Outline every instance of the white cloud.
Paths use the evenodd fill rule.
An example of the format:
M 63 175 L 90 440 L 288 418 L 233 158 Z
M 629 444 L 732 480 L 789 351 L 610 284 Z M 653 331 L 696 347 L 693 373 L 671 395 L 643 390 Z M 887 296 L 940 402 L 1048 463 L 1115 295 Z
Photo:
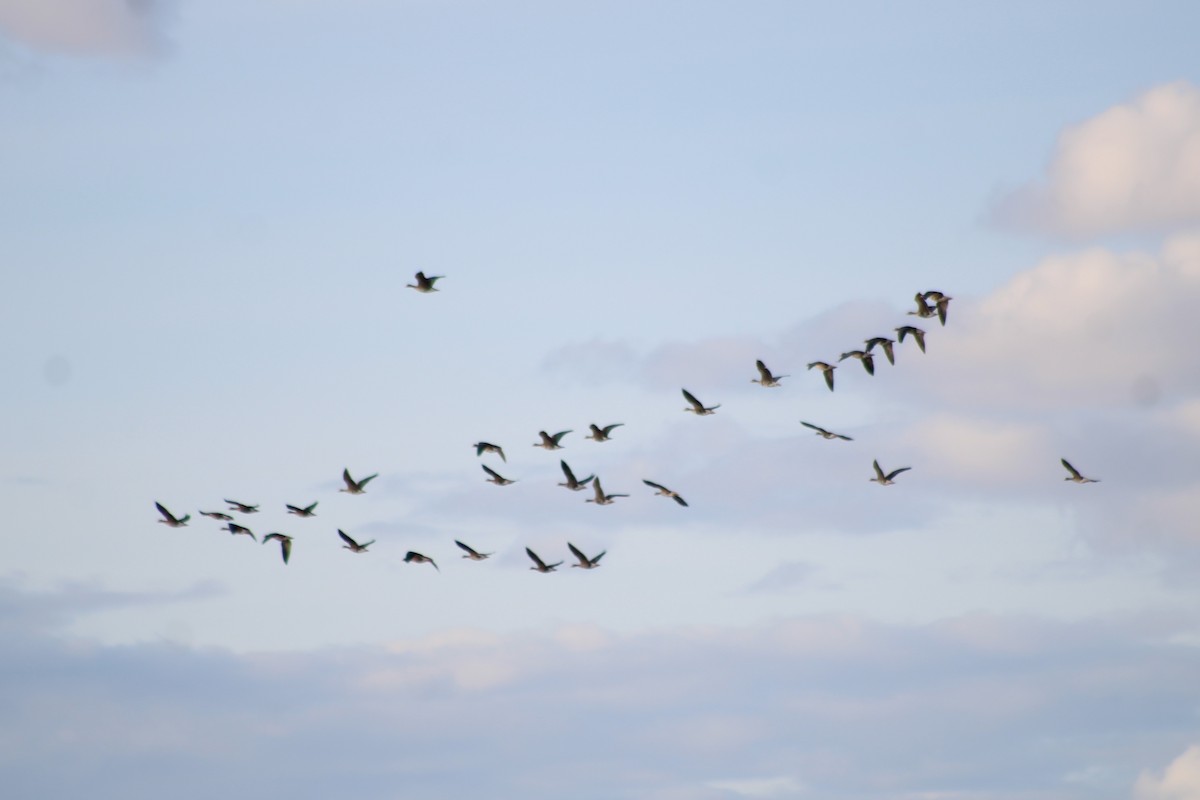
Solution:
M 1169 764 L 1161 775 L 1143 772 L 1137 781 L 1134 790 L 1135 800 L 1200 800 L 1200 745 L 1193 745 Z
M 1118 105 L 1061 133 L 1044 181 L 1024 186 L 999 200 L 991 211 L 998 222 L 1026 229 L 1083 236 L 1117 232 L 1167 229 L 1200 221 L 1200 89 L 1184 81 L 1153 88 L 1129 103 Z
M 34 47 L 84 55 L 148 54 L 160 46 L 160 22 L 165 3 L 161 0 L 0 0 L 0 34 Z

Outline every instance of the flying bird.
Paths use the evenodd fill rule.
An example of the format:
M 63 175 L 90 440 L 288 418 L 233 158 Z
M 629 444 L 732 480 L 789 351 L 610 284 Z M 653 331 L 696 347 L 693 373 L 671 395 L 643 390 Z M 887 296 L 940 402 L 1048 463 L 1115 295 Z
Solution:
M 643 483 L 657 490 L 655 494 L 673 498 L 680 506 L 687 507 L 688 503 L 677 493 L 660 484 L 644 479 Z
M 760 379 L 751 379 L 751 382 L 758 383 L 765 388 L 778 387 L 780 379 L 790 376 L 784 375 L 775 376 L 765 364 L 762 360 L 756 360 L 756 366 L 760 375 Z
M 570 565 L 573 567 L 579 567 L 585 569 L 593 569 L 598 567 L 601 559 L 606 553 L 606 551 L 601 552 L 593 558 L 589 558 L 580 550 L 572 544 L 568 542 L 568 547 L 580 563 Z
M 485 452 L 490 452 L 495 453 L 501 457 L 502 461 L 506 462 L 506 458 L 502 448 L 500 446 L 486 442 L 477 442 L 472 446 L 475 447 L 477 456 L 481 456 Z
M 244 514 L 257 513 L 259 509 L 259 505 L 251 505 L 232 500 L 225 499 L 231 510 L 236 510 Z
M 201 515 L 222 521 L 232 521 L 233 517 L 225 512 L 198 511 Z
M 543 430 L 538 432 L 542 442 L 534 443 L 533 446 L 537 447 L 541 447 L 547 450 L 551 450 L 562 449 L 560 442 L 563 437 L 573 431 L 569 430 L 560 431 L 552 436 Z
M 505 478 L 495 471 L 486 465 L 481 465 L 481 467 L 490 477 L 486 479 L 486 480 L 499 486 L 506 486 L 517 481 Z
M 263 545 L 272 540 L 278 540 L 280 543 L 282 559 L 285 564 L 289 563 L 291 549 L 292 537 L 281 533 L 274 532 L 266 534 L 262 540 Z
M 1080 472 L 1073 467 L 1065 458 L 1060 461 L 1070 474 L 1070 476 L 1063 479 L 1077 483 L 1090 483 L 1099 482 L 1099 479 L 1093 479 L 1082 476 Z
M 902 343 L 907 335 L 911 335 L 917 343 L 920 350 L 925 353 L 925 332 L 921 329 L 914 326 L 902 326 L 894 329 L 898 335 L 898 341 Z
M 378 472 L 358 481 L 353 479 L 347 469 L 344 469 L 342 478 L 346 485 L 345 488 L 339 489 L 339 492 L 343 492 L 353 494 L 361 494 L 365 493 L 365 485 L 378 476 Z
M 461 558 L 466 558 L 477 561 L 484 560 L 493 554 L 491 553 L 482 553 L 477 551 L 460 541 L 455 540 L 455 544 L 467 553 Z
M 556 484 L 565 487 L 573 491 L 578 491 L 584 489 L 588 483 L 594 479 L 594 475 L 590 475 L 586 478 L 582 480 L 577 480 L 573 472 L 564 460 L 560 460 L 560 464 L 565 477 L 566 477 L 566 482 Z
M 404 558 L 405 563 L 428 563 L 434 566 L 435 570 L 440 571 L 435 561 L 429 557 L 414 551 L 408 551 Z
M 251 537 L 251 539 L 257 541 L 257 538 L 250 529 L 232 522 L 229 522 L 224 529 L 229 531 L 233 535 L 246 535 Z
M 160 503 L 156 501 L 155 506 L 159 512 L 164 518 L 157 521 L 174 528 L 187 526 L 187 522 L 190 518 L 190 513 L 180 518 L 175 517 L 170 511 Z
M 914 295 L 914 299 L 917 305 L 917 309 L 906 313 L 909 315 L 914 315 L 920 318 L 930 318 L 936 316 L 937 312 L 935 307 L 931 306 L 927 303 L 924 295 L 920 291 Z
M 613 504 L 614 498 L 621 497 L 628 497 L 628 494 L 604 494 L 598 477 L 593 479 L 593 487 L 595 495 L 594 499 L 587 499 L 586 502 L 595 503 L 598 505 L 604 505 Z
M 593 423 L 590 427 L 592 434 L 584 438 L 593 440 L 597 442 L 609 441 L 611 431 L 625 424 L 619 423 L 611 424 L 601 428 Z
M 691 406 L 684 409 L 700 416 L 715 414 L 715 409 L 720 408 L 720 403 L 711 407 L 706 407 L 693 395 L 687 389 L 682 389 L 682 393 L 685 399 Z
M 315 502 L 305 507 L 300 507 L 288 504 L 286 506 L 288 514 L 295 515 L 299 517 L 315 517 L 315 508 L 319 502 Z
M 422 293 L 427 293 L 439 290 L 434 287 L 434 283 L 445 276 L 426 276 L 423 272 L 419 271 L 415 275 L 416 284 L 407 284 L 405 288 L 413 288 Z
M 834 371 L 837 367 L 824 362 L 818 361 L 807 364 L 807 368 L 810 370 L 814 368 L 819 368 L 824 374 L 825 381 L 830 391 L 834 391 Z
M 883 486 L 894 484 L 894 478 L 899 474 L 912 468 L 910 467 L 904 467 L 896 469 L 885 475 L 876 460 L 873 465 L 877 477 L 869 479 L 872 482 L 876 482 Z
M 801 420 L 802 425 L 815 431 L 816 435 L 821 436 L 826 439 L 839 439 L 847 441 L 852 441 L 852 438 L 847 436 L 835 433 L 813 424 Z
M 344 542 L 343 548 L 356 553 L 366 552 L 368 547 L 373 544 L 375 540 L 360 544 L 354 540 L 339 528 L 337 533 Z
M 855 358 L 860 360 L 864 368 L 869 375 L 874 375 L 874 364 L 873 357 L 869 351 L 857 350 L 852 350 L 841 355 L 839 362 L 848 358 Z
M 874 337 L 864 341 L 866 345 L 866 350 L 869 354 L 875 346 L 881 346 L 890 365 L 895 365 L 894 352 L 894 340 L 884 337 Z
M 554 564 L 548 565 L 533 551 L 526 546 L 526 552 L 530 558 L 534 561 L 535 566 L 529 568 L 544 573 L 552 572 L 564 562 L 561 561 Z
M 946 320 L 948 309 L 948 304 L 953 298 L 938 293 L 938 297 L 936 300 L 936 310 L 937 316 L 942 326 L 946 325 Z

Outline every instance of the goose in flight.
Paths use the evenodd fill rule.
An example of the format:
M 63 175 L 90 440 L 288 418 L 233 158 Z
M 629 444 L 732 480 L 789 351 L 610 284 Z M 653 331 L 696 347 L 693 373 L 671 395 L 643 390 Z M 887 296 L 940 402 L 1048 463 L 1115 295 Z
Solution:
M 874 375 L 874 364 L 873 357 L 869 351 L 857 350 L 852 350 L 841 355 L 839 362 L 848 358 L 855 358 L 860 360 L 864 368 L 869 375 Z
M 489 452 L 496 453 L 506 464 L 506 458 L 502 448 L 500 446 L 486 442 L 481 442 L 474 443 L 473 447 L 475 447 L 477 456 L 481 456 L 485 452 Z
M 533 551 L 528 547 L 526 547 L 526 552 L 530 558 L 534 561 L 535 566 L 529 568 L 544 573 L 554 572 L 563 562 L 561 561 L 548 565 Z
M 687 507 L 688 503 L 677 493 L 660 484 L 644 479 L 643 483 L 652 488 L 656 489 L 656 495 L 662 495 L 674 499 L 680 506 Z
M 231 510 L 236 510 L 245 514 L 256 513 L 260 510 L 258 504 L 252 505 L 246 504 L 233 500 L 225 499 Z
M 573 431 L 569 430 L 560 431 L 552 436 L 543 430 L 538 432 L 542 442 L 532 444 L 536 447 L 541 447 L 547 450 L 551 450 L 562 449 L 560 442 L 563 437 Z
M 894 340 L 884 337 L 874 337 L 864 341 L 866 345 L 866 350 L 869 354 L 876 346 L 881 346 L 889 364 L 895 365 L 894 354 Z
M 344 469 L 342 478 L 346 485 L 344 489 L 339 489 L 339 492 L 344 492 L 352 494 L 361 494 L 365 493 L 365 485 L 378 476 L 378 472 L 357 481 L 353 479 L 347 469 Z
M 565 487 L 573 491 L 578 491 L 584 489 L 588 483 L 594 479 L 595 475 L 590 475 L 586 478 L 582 480 L 577 480 L 573 472 L 564 460 L 560 460 L 560 464 L 565 477 L 566 477 L 566 482 L 556 484 Z
M 778 387 L 780 379 L 790 376 L 784 375 L 774 376 L 762 360 L 756 360 L 756 366 L 760 375 L 760 379 L 751 379 L 751 382 L 758 383 L 765 388 Z
M 701 416 L 713 414 L 720 404 L 709 407 L 704 406 L 699 400 L 686 389 L 682 389 L 682 393 L 685 399 L 690 405 L 690 407 L 683 409 Z
M 292 537 L 281 533 L 273 532 L 264 536 L 261 544 L 265 544 L 269 541 L 277 539 L 280 543 L 282 559 L 285 564 L 289 563 L 291 549 Z
M 814 368 L 819 368 L 824 374 L 825 381 L 830 391 L 834 391 L 834 370 L 838 367 L 824 362 L 818 361 L 807 364 L 807 368 L 810 370 Z
M 593 479 L 592 483 L 595 495 L 594 499 L 587 499 L 586 502 L 595 503 L 598 505 L 605 505 L 612 504 L 617 497 L 628 497 L 628 494 L 604 494 L 599 477 Z
M 839 439 L 847 441 L 852 441 L 852 438 L 847 436 L 835 433 L 813 424 L 801 420 L 801 424 L 806 427 L 813 430 L 818 435 L 826 439 Z
M 251 539 L 257 541 L 257 537 L 255 535 L 248 527 L 242 526 L 230 521 L 224 529 L 229 531 L 233 535 L 246 535 L 251 537 Z
M 495 471 L 486 465 L 481 465 L 481 467 L 490 477 L 486 479 L 486 480 L 499 486 L 506 486 L 517 481 L 505 478 Z
M 907 335 L 911 335 L 917 343 L 921 352 L 925 353 L 925 332 L 921 329 L 914 326 L 903 326 L 894 328 L 898 335 L 898 341 L 902 343 Z
M 306 518 L 315 516 L 314 508 L 318 505 L 317 501 L 305 507 L 300 507 L 288 504 L 286 503 L 287 513 L 293 515 Z
M 942 326 L 946 325 L 946 320 L 948 309 L 948 304 L 953 298 L 936 291 L 931 291 L 924 294 L 925 300 L 933 302 L 935 306 L 936 314 Z
M 484 560 L 493 554 L 491 553 L 482 553 L 477 551 L 460 541 L 455 540 L 455 544 L 467 553 L 461 557 L 477 561 Z
M 209 517 L 221 521 L 233 521 L 233 516 L 223 512 L 201 511 L 198 512 L 203 516 Z
M 438 280 L 445 276 L 426 276 L 422 271 L 418 271 L 415 275 L 416 284 L 407 284 L 405 288 L 413 288 L 422 293 L 426 293 L 438 291 L 434 285 Z
M 180 518 L 175 517 L 167 508 L 160 503 L 156 501 L 155 506 L 159 512 L 164 518 L 157 521 L 174 528 L 187 526 L 187 522 L 190 518 L 190 513 Z
M 619 423 L 611 424 L 601 428 L 594 424 L 589 425 L 592 433 L 585 438 L 598 442 L 609 441 L 612 430 L 625 424 Z
M 1065 458 L 1060 461 L 1070 474 L 1070 476 L 1063 479 L 1077 483 L 1090 483 L 1099 482 L 1099 479 L 1093 479 L 1082 476 L 1080 472 L 1073 467 Z
M 919 292 L 914 295 L 914 299 L 917 305 L 917 309 L 907 312 L 908 315 L 914 315 L 920 318 L 930 318 L 937 315 L 937 311 L 935 307 L 928 304 L 923 293 Z
M 360 544 L 354 540 L 339 528 L 337 533 L 344 542 L 343 548 L 356 553 L 366 552 L 368 547 L 373 544 L 375 540 Z
M 435 570 L 440 571 L 435 561 L 431 558 L 415 551 L 408 551 L 404 558 L 405 563 L 428 563 L 434 566 Z
M 568 547 L 579 563 L 571 565 L 573 567 L 579 567 L 585 569 L 593 569 L 598 567 L 601 559 L 607 552 L 603 551 L 593 558 L 588 558 L 584 553 L 572 544 L 568 542 Z
M 912 468 L 910 467 L 904 467 L 896 469 L 885 475 L 876 460 L 873 465 L 877 477 L 869 479 L 872 482 L 876 482 L 883 486 L 894 484 L 894 478 L 899 474 Z

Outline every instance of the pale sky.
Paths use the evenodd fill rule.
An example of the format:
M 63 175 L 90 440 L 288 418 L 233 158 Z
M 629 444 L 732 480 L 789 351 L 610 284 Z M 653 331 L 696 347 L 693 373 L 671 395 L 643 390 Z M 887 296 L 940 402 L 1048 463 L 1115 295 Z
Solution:
M 247 797 L 946 800 L 1198 800 L 1200 792 L 1200 359 L 1193 354 L 1200 294 L 1200 11 L 1191 3 L 460 2 L 0 0 L 0 344 L 7 410 L 0 469 L 6 552 L 0 583 L 0 770 L 14 797 L 176 798 Z M 927 331 L 925 354 L 907 340 L 869 376 L 852 358 L 839 363 L 833 393 L 808 365 L 915 322 Z M 263 506 L 237 523 L 294 536 L 291 561 L 197 513 L 225 509 L 224 497 Z M 625 497 L 603 508 L 559 487 L 561 459 Z M 951 294 L 947 325 L 910 316 L 915 291 Z M 566 542 L 604 556 L 601 570 L 574 570 Z M 874 461 L 910 469 L 885 488 L 870 482 Z M 342 493 L 341 470 L 376 477 L 360 497 Z M 720 409 L 710 417 L 685 414 L 682 387 Z M 785 377 L 777 389 L 753 385 L 757 358 Z M 525 547 L 564 565 L 549 576 L 530 571 Z M 430 295 L 405 288 L 418 270 L 443 277 Z M 159 524 L 155 501 L 192 520 L 181 530 Z M 365 555 L 342 550 L 337 529 L 375 543 Z M 558 452 L 534 448 L 539 432 L 569 430 Z M 588 424 L 620 423 L 607 443 L 587 441 Z M 643 478 L 675 488 L 690 506 L 653 495 Z M 482 563 L 462 559 L 455 538 L 494 555 Z M 799 425 L 802 419 L 852 437 L 828 442 Z M 283 507 L 318 501 L 315 519 L 295 519 Z M 403 562 L 408 549 L 435 557 L 441 570 Z M 1065 482 L 1064 456 L 1097 484 Z M 481 439 L 504 446 L 508 462 L 473 450 Z M 518 482 L 489 485 L 481 463 Z

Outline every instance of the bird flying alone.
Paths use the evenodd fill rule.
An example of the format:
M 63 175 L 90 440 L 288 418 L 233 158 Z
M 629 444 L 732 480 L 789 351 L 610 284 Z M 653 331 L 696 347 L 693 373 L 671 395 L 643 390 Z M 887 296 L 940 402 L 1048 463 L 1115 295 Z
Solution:
M 762 360 L 756 360 L 756 367 L 760 375 L 760 379 L 751 379 L 751 382 L 758 383 L 765 388 L 777 387 L 780 386 L 779 381 L 785 377 L 790 377 L 787 375 L 774 376 Z
M 542 441 L 532 444 L 536 447 L 541 447 L 547 450 L 551 450 L 562 449 L 560 442 L 563 437 L 573 431 L 569 430 L 560 431 L 552 436 L 543 430 L 538 432 Z
M 1099 479 L 1093 479 L 1082 476 L 1080 472 L 1073 467 L 1065 458 L 1059 460 L 1070 474 L 1069 477 L 1064 478 L 1064 480 L 1082 484 L 1099 482 Z
M 291 549 L 292 537 L 281 533 L 273 532 L 264 536 L 261 544 L 265 544 L 269 541 L 277 539 L 280 543 L 282 559 L 285 565 L 289 562 Z
M 506 458 L 502 448 L 500 446 L 486 442 L 477 442 L 472 446 L 475 447 L 477 456 L 481 456 L 485 452 L 491 452 L 497 454 L 506 464 Z
M 847 441 L 852 441 L 851 437 L 835 433 L 810 423 L 801 420 L 801 424 L 806 427 L 813 430 L 816 434 L 826 439 L 839 439 Z
M 345 543 L 342 547 L 356 553 L 366 552 L 368 547 L 373 544 L 375 540 L 360 544 L 353 539 L 340 529 L 337 532 L 339 536 Z
M 487 559 L 493 553 L 482 553 L 474 549 L 460 541 L 455 540 L 455 544 L 461 549 L 465 551 L 465 555 L 461 558 L 467 558 L 471 560 L 479 561 Z
M 565 477 L 567 481 L 556 484 L 565 487 L 573 491 L 578 491 L 584 489 L 588 483 L 594 479 L 595 475 L 590 475 L 582 480 L 577 480 L 573 472 L 564 460 L 560 460 L 560 464 Z
M 713 414 L 720 404 L 709 407 L 704 406 L 699 400 L 686 389 L 682 389 L 682 394 L 690 406 L 683 409 L 701 416 Z
M 175 528 L 187 526 L 187 522 L 190 518 L 190 514 L 179 518 L 174 515 L 160 503 L 156 501 L 155 505 L 160 514 L 164 517 L 157 522 Z
M 606 553 L 604 550 L 594 557 L 589 558 L 580 550 L 572 544 L 568 542 L 568 547 L 579 563 L 571 565 L 573 567 L 579 567 L 585 569 L 593 569 L 598 567 L 601 559 Z
M 339 489 L 339 492 L 344 492 L 352 494 L 361 494 L 365 493 L 365 485 L 378 476 L 378 472 L 357 481 L 353 479 L 347 469 L 344 469 L 342 478 L 346 485 L 345 488 Z
M 896 476 L 903 472 L 911 469 L 911 467 L 904 467 L 896 469 L 885 475 L 883 471 L 876 460 L 873 465 L 876 477 L 870 479 L 871 482 L 877 482 L 880 486 L 892 485 Z
M 819 361 L 810 363 L 807 366 L 808 369 L 819 368 L 824 374 L 825 381 L 830 391 L 834 391 L 834 370 L 838 367 L 824 362 Z
M 413 288 L 420 292 L 425 293 L 433 292 L 439 290 L 433 285 L 439 280 L 445 276 L 426 276 L 423 272 L 419 271 L 415 275 L 416 284 L 407 284 L 405 288 Z
M 431 558 L 415 551 L 408 551 L 406 554 L 404 559 L 405 563 L 428 563 L 434 566 L 435 570 L 440 571 L 435 561 Z
M 557 567 L 563 563 L 562 561 L 548 565 L 533 551 L 526 546 L 526 552 L 530 559 L 534 562 L 535 566 L 529 568 L 543 573 L 547 573 L 555 571 Z
M 601 428 L 593 423 L 589 426 L 592 433 L 585 438 L 598 442 L 609 441 L 611 432 L 617 427 L 623 426 L 623 423 L 619 423 L 611 424 Z
M 305 507 L 300 507 L 288 504 L 286 506 L 288 514 L 295 515 L 299 517 L 315 517 L 315 508 L 319 502 L 315 502 Z
M 660 495 L 672 498 L 677 503 L 681 506 L 687 507 L 688 503 L 677 493 L 660 484 L 644 479 L 643 483 L 652 488 L 656 489 L 656 495 Z
M 628 497 L 628 494 L 604 494 L 599 477 L 593 479 L 594 499 L 587 499 L 586 502 L 595 503 L 598 505 L 607 505 L 614 503 L 614 498 L 623 497 Z
M 495 471 L 486 465 L 481 465 L 481 467 L 490 477 L 486 479 L 486 480 L 499 486 L 505 486 L 517 482 L 514 480 L 505 478 Z
M 246 504 L 233 500 L 225 499 L 231 510 L 236 510 L 244 514 L 257 513 L 259 509 L 258 504 L 252 505 Z

